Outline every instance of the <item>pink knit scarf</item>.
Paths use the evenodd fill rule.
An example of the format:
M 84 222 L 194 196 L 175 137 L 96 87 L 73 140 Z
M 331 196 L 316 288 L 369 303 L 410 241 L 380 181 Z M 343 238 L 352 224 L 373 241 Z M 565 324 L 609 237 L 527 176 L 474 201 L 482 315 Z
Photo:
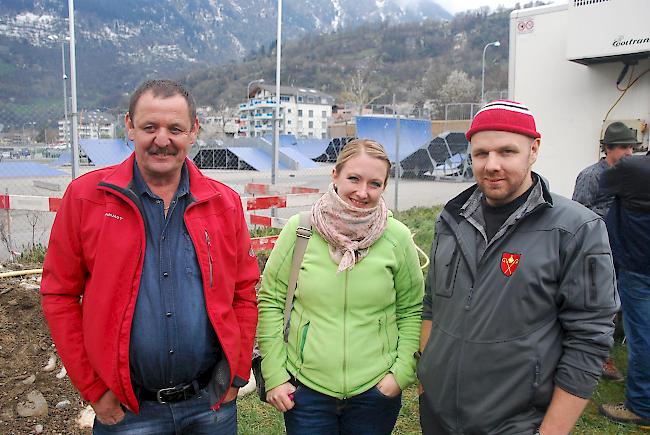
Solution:
M 338 264 L 337 273 L 353 268 L 355 264 L 367 255 L 369 247 L 380 238 L 386 228 L 388 211 L 384 201 L 381 197 L 377 206 L 368 209 L 355 207 L 347 203 L 339 197 L 332 182 L 326 193 L 312 206 L 312 222 L 318 232 L 329 243 L 329 252 L 333 261 Z

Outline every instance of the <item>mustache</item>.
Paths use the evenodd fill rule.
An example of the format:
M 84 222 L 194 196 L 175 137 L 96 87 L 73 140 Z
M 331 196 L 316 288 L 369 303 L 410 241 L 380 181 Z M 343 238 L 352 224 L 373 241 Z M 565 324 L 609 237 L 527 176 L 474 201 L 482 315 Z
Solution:
M 149 155 L 174 156 L 178 154 L 178 151 L 176 150 L 171 149 L 167 147 L 163 148 L 155 147 L 151 147 L 147 152 Z

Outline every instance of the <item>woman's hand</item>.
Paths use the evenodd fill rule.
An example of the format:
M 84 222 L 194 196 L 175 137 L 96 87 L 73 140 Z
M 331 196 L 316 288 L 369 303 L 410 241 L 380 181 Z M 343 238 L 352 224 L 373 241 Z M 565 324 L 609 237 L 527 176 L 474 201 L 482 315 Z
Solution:
M 384 395 L 388 397 L 395 397 L 397 396 L 402 392 L 393 374 L 388 372 L 376 386 L 377 389 Z
M 297 389 L 291 383 L 287 382 L 268 391 L 266 397 L 268 403 L 269 403 L 281 412 L 286 412 L 294 407 L 293 394 Z

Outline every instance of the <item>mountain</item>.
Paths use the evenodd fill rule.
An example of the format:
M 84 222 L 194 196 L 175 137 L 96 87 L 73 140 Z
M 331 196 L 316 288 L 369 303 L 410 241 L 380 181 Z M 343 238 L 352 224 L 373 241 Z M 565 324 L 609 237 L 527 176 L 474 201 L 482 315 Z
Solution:
M 500 41 L 500 47 L 490 49 L 486 57 L 485 89 L 489 92 L 507 89 L 509 18 L 511 10 L 501 9 L 491 13 L 484 9 L 458 13 L 450 21 L 427 19 L 415 23 L 393 23 L 365 24 L 353 29 L 321 35 L 313 34 L 284 44 L 282 50 L 282 84 L 316 89 L 336 97 L 338 103 L 353 102 L 355 96 L 369 104 L 372 98 L 376 104 L 390 104 L 394 93 L 396 101 L 419 107 L 426 102 L 434 105 L 438 115 L 444 115 L 444 103 L 471 103 L 479 100 L 483 48 L 487 42 Z M 198 69 L 186 75 L 183 79 L 200 103 L 217 107 L 225 105 L 232 107 L 243 100 L 249 81 L 264 79 L 267 84 L 275 83 L 275 50 L 266 50 L 250 54 L 244 61 L 210 68 Z M 459 71 L 466 76 L 458 84 Z
M 149 76 L 181 77 L 191 71 L 242 60 L 246 57 L 274 46 L 277 2 L 273 0 L 124 0 L 118 1 L 84 0 L 75 3 L 75 26 L 78 98 L 81 106 L 113 106 L 138 83 Z M 59 0 L 3 0 L 0 9 L 0 88 L 5 99 L 15 105 L 56 100 L 62 94 L 61 73 L 61 43 L 67 32 L 67 2 Z M 431 0 L 375 0 L 285 0 L 283 11 L 283 41 L 297 40 L 308 35 L 344 31 L 369 23 L 398 23 L 419 22 L 426 19 L 452 19 L 451 15 Z

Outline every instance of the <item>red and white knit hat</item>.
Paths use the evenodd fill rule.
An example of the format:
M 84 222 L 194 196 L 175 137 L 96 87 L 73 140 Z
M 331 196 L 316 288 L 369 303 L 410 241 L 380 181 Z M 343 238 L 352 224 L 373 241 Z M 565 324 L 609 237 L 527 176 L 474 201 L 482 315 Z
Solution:
M 533 138 L 541 138 L 540 133 L 536 131 L 536 127 L 534 118 L 530 110 L 524 105 L 517 102 L 506 100 L 495 100 L 488 103 L 480 110 L 476 114 L 469 129 L 466 134 L 467 141 L 471 141 L 471 137 L 476 133 L 482 131 L 503 131 L 517 133 Z

